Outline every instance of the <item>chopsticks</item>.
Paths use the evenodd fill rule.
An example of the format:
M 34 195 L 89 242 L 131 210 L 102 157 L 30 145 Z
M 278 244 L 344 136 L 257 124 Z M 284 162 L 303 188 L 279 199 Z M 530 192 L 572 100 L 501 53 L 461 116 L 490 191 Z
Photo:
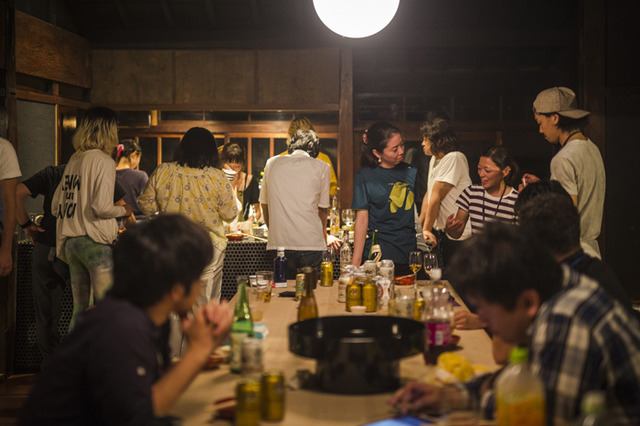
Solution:
M 260 241 L 268 242 L 268 239 L 267 239 L 253 235 L 244 233 L 237 233 L 237 234 L 249 237 L 251 237 Z

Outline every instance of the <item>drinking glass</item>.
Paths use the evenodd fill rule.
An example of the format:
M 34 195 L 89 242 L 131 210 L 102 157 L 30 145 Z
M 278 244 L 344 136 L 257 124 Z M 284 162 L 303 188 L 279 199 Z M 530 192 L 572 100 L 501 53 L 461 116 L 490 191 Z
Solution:
M 416 298 L 416 294 L 414 286 L 400 286 L 394 285 L 389 303 L 389 315 L 408 318 L 414 318 L 414 305 Z
M 431 276 L 431 270 L 434 269 L 438 268 L 438 259 L 436 253 L 430 252 L 424 254 L 424 265 L 425 273 L 426 271 L 429 276 L 429 280 Z
M 327 249 L 323 251 L 322 261 L 325 262 L 329 262 L 333 263 L 335 259 L 335 252 L 333 248 L 327 248 Z
M 265 302 L 270 302 L 273 283 L 273 271 L 257 271 L 256 274 L 256 278 L 258 290 L 263 292 Z
M 422 255 L 420 251 L 411 251 L 409 255 L 409 266 L 412 271 L 414 274 L 414 282 L 418 281 L 417 280 L 417 273 L 421 268 L 422 267 L 421 256 Z
M 355 214 L 354 210 L 350 209 L 343 209 L 341 214 L 343 223 L 347 226 L 348 229 L 351 230 L 355 219 Z

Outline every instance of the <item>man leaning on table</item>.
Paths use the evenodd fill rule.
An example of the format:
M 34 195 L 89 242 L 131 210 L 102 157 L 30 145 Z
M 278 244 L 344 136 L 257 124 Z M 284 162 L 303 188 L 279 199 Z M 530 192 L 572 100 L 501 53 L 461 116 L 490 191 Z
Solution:
M 473 302 L 481 319 L 487 323 L 492 332 L 509 344 L 529 346 L 530 369 L 541 378 L 546 388 L 547 424 L 560 425 L 569 423 L 579 416 L 581 398 L 589 390 L 606 390 L 609 424 L 639 424 L 640 415 L 640 323 L 629 311 L 591 279 L 556 263 L 546 249 L 540 246 L 521 229 L 512 225 L 491 223 L 484 232 L 468 242 L 453 256 L 451 277 Z M 440 405 L 442 388 L 418 382 L 412 382 L 396 393 L 391 402 L 400 405 L 402 411 Z M 484 414 L 492 415 L 492 385 L 493 375 L 486 375 L 468 386 L 468 395 L 448 388 L 460 398 L 470 396 L 481 402 Z
M 79 317 L 74 328 L 54 355 L 49 367 L 43 371 L 31 392 L 19 420 L 18 425 L 149 425 L 167 415 L 175 402 L 208 360 L 212 352 L 228 335 L 233 316 L 226 305 L 213 301 L 192 311 L 202 283 L 200 276 L 213 257 L 213 247 L 208 233 L 199 225 L 180 215 L 162 215 L 157 218 L 128 230 L 120 239 L 114 249 L 114 286 L 105 299 Z M 181 360 L 169 368 L 168 319 L 172 311 L 184 318 L 182 327 L 190 343 Z

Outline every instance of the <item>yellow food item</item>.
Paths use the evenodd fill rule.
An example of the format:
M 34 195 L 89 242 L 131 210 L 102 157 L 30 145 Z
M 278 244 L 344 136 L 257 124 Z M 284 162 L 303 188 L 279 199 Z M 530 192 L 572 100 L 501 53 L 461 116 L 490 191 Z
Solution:
M 468 360 L 461 356 L 461 355 L 449 352 L 445 352 L 438 357 L 437 363 L 437 367 L 441 368 L 454 376 L 458 381 L 465 382 L 474 376 L 474 370 Z

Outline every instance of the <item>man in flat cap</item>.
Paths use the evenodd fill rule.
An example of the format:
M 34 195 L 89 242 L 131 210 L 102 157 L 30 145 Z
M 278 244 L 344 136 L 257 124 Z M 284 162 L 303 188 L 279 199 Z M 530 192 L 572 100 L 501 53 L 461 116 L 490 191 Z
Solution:
M 576 96 L 572 90 L 565 87 L 554 87 L 540 92 L 533 103 L 533 111 L 540 131 L 548 142 L 560 145 L 560 150 L 553 158 L 550 165 L 551 179 L 558 180 L 571 196 L 580 216 L 581 246 L 586 253 L 597 258 L 601 257 L 597 239 L 600 233 L 604 206 L 606 181 L 603 161 L 598 147 L 581 132 L 587 123 L 589 112 L 577 108 Z M 528 174 L 524 174 L 525 183 L 537 181 L 538 177 Z

